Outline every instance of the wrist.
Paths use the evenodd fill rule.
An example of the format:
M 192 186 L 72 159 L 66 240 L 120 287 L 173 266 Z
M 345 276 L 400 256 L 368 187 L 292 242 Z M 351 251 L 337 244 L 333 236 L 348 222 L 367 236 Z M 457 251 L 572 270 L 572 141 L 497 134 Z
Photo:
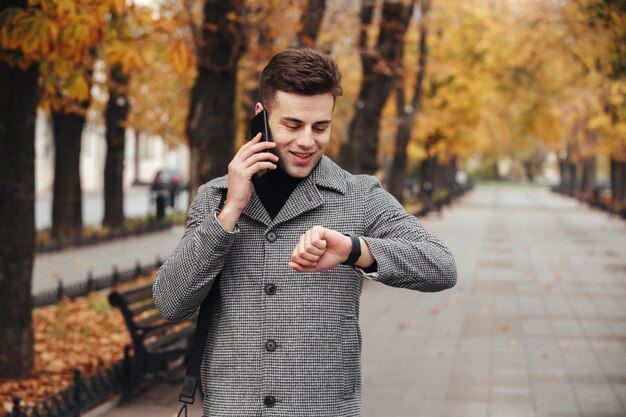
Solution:
M 237 222 L 243 210 L 239 210 L 229 205 L 225 204 L 223 208 L 217 213 L 217 219 L 222 225 L 226 229 L 230 231 L 234 231 L 236 227 Z
M 361 248 L 361 255 L 355 265 L 360 268 L 369 268 L 375 264 L 375 259 L 372 254 L 366 242 L 363 238 L 359 237 Z

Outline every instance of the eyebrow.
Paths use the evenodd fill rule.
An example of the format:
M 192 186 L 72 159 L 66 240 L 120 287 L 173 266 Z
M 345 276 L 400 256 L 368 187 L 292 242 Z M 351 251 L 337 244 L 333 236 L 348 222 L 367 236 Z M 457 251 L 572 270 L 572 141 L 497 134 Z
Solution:
M 283 122 L 287 121 L 302 124 L 304 124 L 304 122 L 296 118 L 288 117 L 283 117 L 282 120 Z M 317 121 L 313 123 L 313 125 L 326 124 L 330 124 L 331 122 L 331 120 L 320 120 L 322 121 Z

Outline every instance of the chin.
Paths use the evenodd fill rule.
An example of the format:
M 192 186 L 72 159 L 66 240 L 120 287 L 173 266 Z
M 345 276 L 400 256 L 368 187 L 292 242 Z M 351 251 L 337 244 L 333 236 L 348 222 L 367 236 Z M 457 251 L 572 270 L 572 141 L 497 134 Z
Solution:
M 286 172 L 290 176 L 294 178 L 306 178 L 313 170 L 319 161 L 319 159 L 309 166 L 281 166 L 282 170 Z
M 296 178 L 306 178 L 312 171 L 312 169 L 307 169 L 305 170 L 301 168 L 291 168 L 285 170 L 289 176 Z

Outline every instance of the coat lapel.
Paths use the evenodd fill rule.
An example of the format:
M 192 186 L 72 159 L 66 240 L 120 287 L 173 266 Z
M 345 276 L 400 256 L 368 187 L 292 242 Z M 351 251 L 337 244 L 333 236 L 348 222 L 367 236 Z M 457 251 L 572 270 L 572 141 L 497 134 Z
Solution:
M 248 217 L 261 223 L 267 226 L 271 222 L 271 218 L 267 212 L 261 201 L 255 191 L 253 186 L 252 188 L 252 192 L 250 201 L 244 210 L 242 214 L 244 214 Z M 222 190 L 222 192 L 227 192 L 228 188 L 228 176 L 224 176 L 215 180 L 212 186 Z
M 326 156 L 323 156 L 319 163 L 309 176 L 298 185 L 272 223 L 274 226 L 292 219 L 323 205 L 324 201 L 319 191 L 318 187 L 327 188 L 343 194 L 346 192 L 346 184 L 340 168 Z
M 314 209 L 322 205 L 323 201 L 319 191 L 309 176 L 301 182 L 294 190 L 287 201 L 273 221 L 273 226 L 286 222 L 298 216 Z
M 269 225 L 272 220 L 270 216 L 255 191 L 253 185 L 250 201 L 246 207 L 243 212 L 244 215 L 265 225 L 265 226 Z

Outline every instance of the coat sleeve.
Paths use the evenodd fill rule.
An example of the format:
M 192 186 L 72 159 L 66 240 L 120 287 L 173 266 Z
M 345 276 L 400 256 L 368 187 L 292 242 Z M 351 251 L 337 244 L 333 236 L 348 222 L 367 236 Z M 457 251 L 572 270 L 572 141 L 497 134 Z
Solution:
M 435 292 L 454 287 L 458 274 L 452 253 L 442 242 L 427 231 L 415 216 L 408 214 L 396 199 L 382 188 L 376 178 L 370 178 L 365 189 L 366 196 L 364 233 L 363 237 L 377 263 L 378 273 L 373 275 L 373 279 L 387 285 L 427 292 Z
M 153 287 L 153 295 L 156 306 L 165 318 L 172 321 L 183 320 L 191 316 L 200 305 L 209 292 L 216 277 L 222 269 L 225 258 L 235 240 L 238 230 L 231 232 L 224 229 L 217 219 L 216 212 L 221 196 L 222 190 L 210 187 L 205 184 L 199 188 L 198 192 L 188 211 L 188 220 L 185 231 L 178 245 L 172 254 L 158 270 Z

